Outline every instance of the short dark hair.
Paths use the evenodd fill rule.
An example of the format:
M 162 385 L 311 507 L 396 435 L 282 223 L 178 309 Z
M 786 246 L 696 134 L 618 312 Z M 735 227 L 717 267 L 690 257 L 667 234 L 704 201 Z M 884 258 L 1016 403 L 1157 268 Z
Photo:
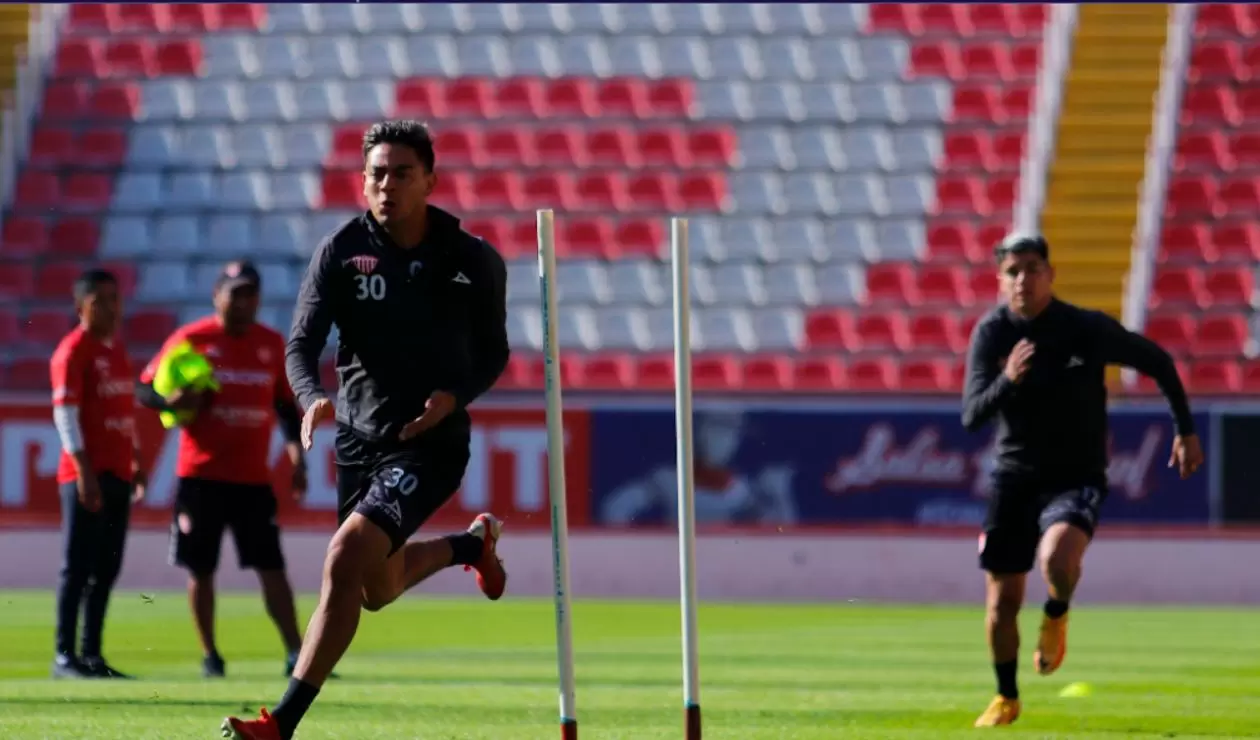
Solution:
M 433 172 L 435 165 L 435 154 L 433 138 L 427 126 L 420 121 L 409 119 L 378 122 L 366 130 L 363 137 L 362 152 L 365 164 L 371 150 L 376 146 L 383 143 L 400 144 L 411 148 L 429 172 Z
M 1049 245 L 1043 236 L 1036 234 L 1010 233 L 994 249 L 995 260 L 999 263 L 1009 255 L 1034 254 L 1038 256 L 1044 261 L 1049 262 Z
M 118 285 L 118 280 L 115 274 L 110 271 L 99 268 L 94 268 L 85 271 L 77 278 L 73 286 L 73 294 L 76 305 L 89 296 L 95 294 L 102 286 L 107 284 Z

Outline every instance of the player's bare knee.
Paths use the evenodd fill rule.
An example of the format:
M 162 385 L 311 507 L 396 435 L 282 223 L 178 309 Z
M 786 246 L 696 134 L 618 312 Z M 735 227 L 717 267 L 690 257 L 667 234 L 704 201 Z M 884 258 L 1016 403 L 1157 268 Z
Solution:
M 990 583 L 986 596 L 986 619 L 993 624 L 1012 624 L 1016 622 L 1024 597 L 1023 582 L 1012 579 L 1005 579 L 997 578 Z

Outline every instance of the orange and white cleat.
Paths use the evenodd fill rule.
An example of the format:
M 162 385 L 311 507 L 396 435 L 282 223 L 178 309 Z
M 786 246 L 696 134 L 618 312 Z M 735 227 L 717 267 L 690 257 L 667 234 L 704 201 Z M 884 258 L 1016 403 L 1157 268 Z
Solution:
M 1055 672 L 1062 664 L 1066 655 L 1068 614 L 1054 619 L 1043 615 L 1037 649 L 1034 655 L 1034 662 L 1039 674 L 1043 676 L 1048 676 Z
M 1017 699 L 1011 699 L 998 694 L 992 701 L 986 709 L 974 723 L 974 727 L 983 728 L 1010 725 L 1017 720 L 1021 712 L 1021 702 Z
M 497 545 L 504 524 L 492 514 L 484 513 L 478 515 L 468 530 L 469 533 L 483 540 L 483 549 L 480 559 L 474 564 L 465 566 L 465 571 L 475 570 L 478 586 L 489 600 L 499 600 L 505 591 L 507 576 L 502 560 L 497 556 Z
M 227 717 L 221 725 L 222 737 L 234 740 L 283 740 L 279 727 L 266 709 L 262 707 L 258 720 L 242 720 L 235 717 Z

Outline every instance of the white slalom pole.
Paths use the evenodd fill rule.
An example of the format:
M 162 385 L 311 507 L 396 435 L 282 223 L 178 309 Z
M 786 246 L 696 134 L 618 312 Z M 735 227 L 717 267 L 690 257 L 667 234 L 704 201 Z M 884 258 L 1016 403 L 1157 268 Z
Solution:
M 673 217 L 671 221 L 671 247 L 675 362 L 676 458 L 678 493 L 679 558 L 681 595 L 685 726 L 685 740 L 701 740 L 701 725 L 697 631 L 697 606 L 695 564 L 695 531 L 692 386 L 690 332 L 689 249 L 687 218 Z
M 578 736 L 575 703 L 574 659 L 573 655 L 568 548 L 567 502 L 564 460 L 564 434 L 559 362 L 556 280 L 556 265 L 553 210 L 537 210 L 537 225 L 543 332 L 549 496 L 551 511 L 554 584 L 558 666 L 560 690 L 559 703 L 562 740 L 576 740 Z

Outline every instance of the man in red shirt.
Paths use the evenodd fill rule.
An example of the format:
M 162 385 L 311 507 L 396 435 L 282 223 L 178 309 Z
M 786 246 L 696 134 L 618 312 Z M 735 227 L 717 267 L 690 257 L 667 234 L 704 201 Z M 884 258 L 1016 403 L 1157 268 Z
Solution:
M 270 453 L 273 426 L 278 418 L 286 440 L 286 450 L 294 465 L 294 493 L 300 496 L 306 491 L 306 469 L 300 442 L 300 417 L 284 372 L 284 337 L 256 321 L 262 280 L 256 268 L 248 261 L 228 263 L 213 292 L 215 314 L 178 328 L 143 372 L 136 392 L 141 404 L 156 410 L 197 410 L 196 415 L 181 428 L 177 468 L 178 484 L 172 527 L 172 563 L 189 571 L 189 601 L 204 654 L 203 676 L 224 677 L 225 663 L 217 648 L 214 629 L 215 579 L 224 529 L 232 531 L 241 569 L 257 569 L 267 611 L 279 630 L 287 653 L 286 676 L 291 671 L 301 644 L 292 589 L 287 578 L 276 515 L 277 502 L 271 486 Z M 220 389 L 216 394 L 186 390 L 164 399 L 153 390 L 152 383 L 158 363 L 165 353 L 185 341 L 212 363 Z
M 132 388 L 132 368 L 125 348 L 116 336 L 121 314 L 118 280 L 105 270 L 89 270 L 74 283 L 74 297 L 79 323 L 58 345 L 50 361 L 54 421 L 63 447 L 57 474 L 62 504 L 64 551 L 57 602 L 56 653 L 52 671 L 55 678 L 128 678 L 104 661 L 101 652 L 102 632 L 111 591 L 121 568 L 132 500 L 142 499 L 146 477 L 140 470 Z M 80 608 L 83 613 L 82 641 L 77 657 L 74 645 Z

